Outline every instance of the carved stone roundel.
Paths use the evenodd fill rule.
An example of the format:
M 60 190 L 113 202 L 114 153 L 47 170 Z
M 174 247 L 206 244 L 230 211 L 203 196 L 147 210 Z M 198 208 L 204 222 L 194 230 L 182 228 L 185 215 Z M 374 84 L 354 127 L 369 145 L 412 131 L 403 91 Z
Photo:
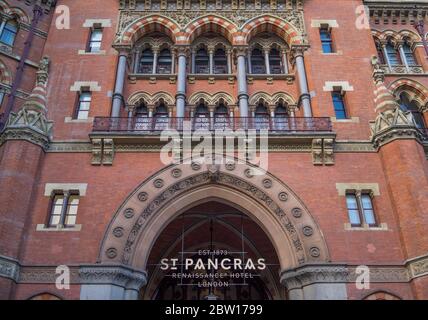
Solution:
M 121 227 L 116 227 L 113 231 L 114 236 L 118 238 L 122 237 L 124 234 L 124 229 Z
M 244 173 L 247 178 L 251 178 L 253 177 L 253 173 L 252 169 L 249 168 L 245 170 Z
M 235 163 L 231 162 L 227 163 L 226 162 L 225 168 L 229 171 L 233 171 L 236 167 Z
M 192 162 L 191 166 L 193 170 L 197 171 L 201 169 L 201 164 L 197 162 Z
M 157 188 L 162 188 L 164 185 L 164 181 L 161 179 L 156 179 L 154 182 L 154 186 Z
M 293 217 L 298 218 L 302 217 L 302 209 L 298 208 L 294 208 L 293 210 L 292 208 L 292 213 Z
M 304 235 L 308 237 L 312 235 L 313 233 L 313 228 L 309 226 L 304 226 L 302 230 Z
M 148 197 L 148 194 L 145 192 L 140 192 L 138 195 L 139 202 L 140 201 L 142 202 L 147 201 Z
M 320 255 L 320 249 L 317 247 L 312 247 L 310 250 L 310 255 L 315 258 L 319 257 Z
M 173 169 L 171 173 L 174 178 L 178 178 L 182 176 L 182 173 L 181 169 L 175 168 L 177 169 Z
M 279 200 L 284 202 L 288 200 L 288 194 L 285 192 L 280 192 L 278 196 Z
M 130 208 L 127 208 L 124 212 L 124 216 L 128 219 L 132 218 L 134 215 L 135 214 L 134 209 Z
M 264 179 L 263 182 L 263 186 L 268 189 L 272 187 L 273 183 L 271 179 Z
M 106 254 L 108 258 L 113 259 L 117 257 L 117 249 L 115 248 L 109 248 L 108 250 L 107 248 Z

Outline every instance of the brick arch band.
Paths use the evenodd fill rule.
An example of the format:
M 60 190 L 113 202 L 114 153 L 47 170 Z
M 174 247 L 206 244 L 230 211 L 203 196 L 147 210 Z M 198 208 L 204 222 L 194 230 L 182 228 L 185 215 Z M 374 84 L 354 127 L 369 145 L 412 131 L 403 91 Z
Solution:
M 206 32 L 214 32 L 221 35 L 234 45 L 244 45 L 248 44 L 252 37 L 261 32 L 273 32 L 287 42 L 290 46 L 302 44 L 303 37 L 292 24 L 278 17 L 270 15 L 263 15 L 250 20 L 240 28 L 231 21 L 224 18 L 212 14 L 195 19 L 185 26 L 180 27 L 178 23 L 167 17 L 160 15 L 152 15 L 140 18 L 130 23 L 114 42 L 118 45 L 131 46 L 141 37 L 155 31 L 161 32 L 169 36 L 175 44 L 184 45 L 189 45 L 200 35 Z
M 105 264 L 120 264 L 144 271 L 153 245 L 164 228 L 172 221 L 185 211 L 197 205 L 212 201 L 218 201 L 232 206 L 246 214 L 262 228 L 270 239 L 277 253 L 281 270 L 287 270 L 308 263 L 327 262 L 329 258 L 328 250 L 319 227 L 305 206 L 289 187 L 269 173 L 262 175 L 254 174 L 256 168 L 246 163 L 228 160 L 216 165 L 199 162 L 169 166 L 153 175 L 140 185 L 124 202 L 117 211 L 109 225 L 100 248 L 99 261 Z

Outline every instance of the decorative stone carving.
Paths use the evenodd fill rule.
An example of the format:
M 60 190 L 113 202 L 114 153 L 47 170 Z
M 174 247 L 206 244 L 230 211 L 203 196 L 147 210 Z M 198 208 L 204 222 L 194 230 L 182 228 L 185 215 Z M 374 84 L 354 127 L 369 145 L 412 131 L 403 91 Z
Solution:
M 114 259 L 117 255 L 117 249 L 115 248 L 109 248 L 106 252 L 107 257 L 111 259 Z
M 175 168 L 177 169 L 173 169 L 171 172 L 171 174 L 174 178 L 178 178 L 181 177 L 182 173 L 181 169 Z
M 285 192 L 280 192 L 278 196 L 279 200 L 284 202 L 288 200 L 288 194 Z
M 264 187 L 268 189 L 272 187 L 273 183 L 271 179 L 264 179 L 263 182 L 262 181 Z
M 131 289 L 138 290 L 147 283 L 147 274 L 144 272 L 134 270 L 128 267 L 120 266 L 92 265 L 87 266 L 81 266 L 79 270 L 79 278 L 81 284 L 110 284 L 119 286 L 123 287 L 127 289 Z
M 319 257 L 320 255 L 320 249 L 317 247 L 312 247 L 310 250 L 310 255 L 313 257 Z
M 308 237 L 312 235 L 313 235 L 313 228 L 309 226 L 304 226 L 306 227 L 303 227 L 302 231 L 304 235 Z
M 91 164 L 94 165 L 101 165 L 102 161 L 102 139 L 92 139 L 92 157 Z
M 298 208 L 293 208 L 291 212 L 292 212 L 293 217 L 297 218 L 301 218 L 303 214 L 303 213 L 302 209 Z
M 231 171 L 235 170 L 236 166 L 235 162 L 227 162 L 225 165 L 226 170 Z
M 9 258 L 1 256 L 0 257 L 0 277 L 8 278 L 17 281 L 18 279 L 20 268 L 18 262 Z
M 147 201 L 148 197 L 148 194 L 145 192 L 140 192 L 138 195 L 138 197 L 139 201 L 143 202 Z
M 130 208 L 127 208 L 124 212 L 124 214 L 125 218 L 130 219 L 135 215 L 135 213 L 134 209 Z
M 154 184 L 155 187 L 159 189 L 163 187 L 164 185 L 164 181 L 161 179 L 156 179 L 153 184 Z
M 197 162 L 192 162 L 191 166 L 193 170 L 197 171 L 201 169 L 201 164 Z
M 121 238 L 124 234 L 124 229 L 121 227 L 116 227 L 113 231 L 114 236 L 118 238 Z

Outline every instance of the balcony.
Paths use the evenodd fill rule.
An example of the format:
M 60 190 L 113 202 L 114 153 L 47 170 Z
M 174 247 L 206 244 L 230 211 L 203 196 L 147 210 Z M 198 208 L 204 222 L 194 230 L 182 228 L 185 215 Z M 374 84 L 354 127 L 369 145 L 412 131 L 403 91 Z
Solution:
M 184 127 L 193 132 L 198 130 L 211 132 L 218 131 L 256 130 L 258 132 L 265 129 L 271 135 L 288 135 L 332 132 L 332 126 L 330 118 L 326 117 L 320 118 L 307 118 L 289 117 L 279 118 L 260 117 L 252 118 L 236 117 L 230 118 L 225 116 L 212 118 L 206 117 L 183 118 L 155 117 L 111 118 L 113 117 L 96 117 L 94 120 L 93 133 L 109 133 L 139 135 L 158 135 L 165 130 L 176 130 L 181 131 Z

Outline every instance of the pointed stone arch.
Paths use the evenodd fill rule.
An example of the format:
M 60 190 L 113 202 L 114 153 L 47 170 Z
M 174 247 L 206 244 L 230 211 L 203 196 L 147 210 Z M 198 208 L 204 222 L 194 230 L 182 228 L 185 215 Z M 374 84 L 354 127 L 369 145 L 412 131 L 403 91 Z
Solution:
M 204 33 L 208 32 L 212 32 L 220 34 L 230 42 L 230 44 L 233 44 L 234 35 L 238 30 L 237 26 L 231 21 L 225 18 L 214 15 L 208 15 L 199 18 L 191 22 L 185 27 L 186 41 L 187 44 L 191 44 L 196 38 Z
M 240 40 L 236 42 L 244 42 L 241 44 L 248 44 L 253 37 L 262 32 L 273 32 L 281 38 L 290 46 L 303 44 L 303 36 L 297 30 L 293 25 L 281 18 L 271 15 L 263 15 L 252 19 L 242 26 L 241 30 L 242 32 Z
M 178 43 L 180 40 L 180 28 L 174 21 L 167 17 L 159 15 L 152 15 L 138 19 L 127 26 L 122 33 L 116 40 L 116 44 L 125 45 L 133 45 L 137 40 L 146 35 L 153 32 L 160 32 L 165 34 L 170 37 L 173 43 Z
M 219 92 L 214 94 L 210 94 L 205 92 L 198 92 L 194 94 L 189 98 L 189 104 L 192 105 L 197 105 L 202 98 L 208 105 L 214 105 L 220 101 L 220 99 L 223 99 L 226 104 L 230 106 L 234 104 L 233 98 L 227 93 L 223 92 Z
M 140 270 L 146 270 L 146 265 L 151 249 L 162 230 L 174 219 L 190 207 L 210 201 L 222 202 L 233 206 L 249 216 L 265 231 L 277 253 L 281 270 L 288 270 L 307 263 L 321 263 L 329 261 L 328 250 L 321 231 L 306 207 L 290 188 L 271 174 L 256 175 L 257 169 L 249 164 L 232 159 L 223 159 L 222 164 L 216 161 L 216 165 L 200 162 L 189 164 L 170 165 L 147 179 L 127 198 L 117 211 L 109 225 L 100 248 L 99 261 L 105 264 L 120 264 Z
M 146 103 L 150 105 L 154 105 L 159 102 L 160 99 L 163 99 L 165 103 L 169 106 L 173 106 L 175 104 L 175 100 L 169 93 L 161 91 L 152 94 L 142 91 L 138 91 L 140 92 L 133 93 L 128 99 L 127 103 L 130 105 L 136 105 L 144 101 Z
M 421 108 L 421 111 L 424 112 L 428 109 L 428 89 L 417 81 L 410 79 L 399 79 L 389 84 L 389 89 L 394 95 L 398 100 L 401 93 L 406 92 L 411 102 L 413 100 L 417 102 Z

